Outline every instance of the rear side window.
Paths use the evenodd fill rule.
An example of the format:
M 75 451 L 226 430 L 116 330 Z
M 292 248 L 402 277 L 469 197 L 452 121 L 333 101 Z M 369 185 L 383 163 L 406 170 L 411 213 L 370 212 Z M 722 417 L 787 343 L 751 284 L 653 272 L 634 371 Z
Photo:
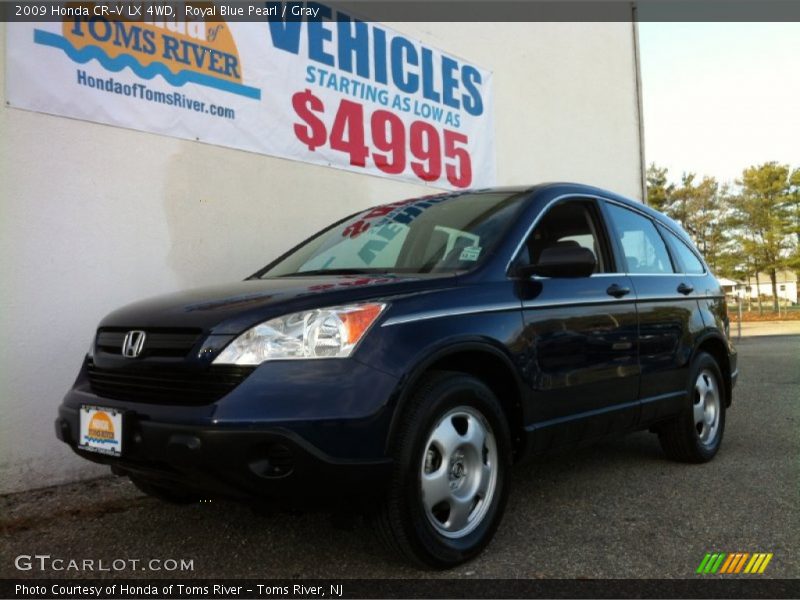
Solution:
M 660 231 L 665 235 L 672 250 L 674 255 L 676 255 L 682 269 L 686 274 L 703 274 L 705 271 L 703 264 L 692 249 L 682 240 L 670 231 L 663 227 L 659 226 Z
M 645 274 L 673 273 L 673 269 L 665 243 L 650 219 L 628 209 L 609 203 L 607 207 L 615 231 L 623 251 L 625 260 L 627 264 L 627 272 Z

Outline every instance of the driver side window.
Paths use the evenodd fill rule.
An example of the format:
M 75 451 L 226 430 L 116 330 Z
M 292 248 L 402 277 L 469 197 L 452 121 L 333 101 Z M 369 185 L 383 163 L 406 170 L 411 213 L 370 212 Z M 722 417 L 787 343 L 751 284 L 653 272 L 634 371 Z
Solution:
M 602 231 L 600 227 L 594 203 L 590 200 L 575 199 L 562 202 L 551 208 L 540 221 L 526 242 L 519 260 L 528 264 L 536 264 L 545 249 L 555 247 L 579 246 L 590 250 L 594 255 L 596 262 L 595 273 L 610 272 L 611 266 Z

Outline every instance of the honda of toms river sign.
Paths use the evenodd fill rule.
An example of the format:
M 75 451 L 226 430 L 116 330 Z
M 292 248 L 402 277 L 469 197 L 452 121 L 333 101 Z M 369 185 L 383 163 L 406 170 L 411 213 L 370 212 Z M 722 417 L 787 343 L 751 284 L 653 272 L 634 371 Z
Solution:
M 114 15 L 104 3 L 67 4 L 61 22 L 8 23 L 7 35 L 7 99 L 12 106 L 189 139 L 285 158 L 447 188 L 485 187 L 495 184 L 495 162 L 492 95 L 492 73 L 376 23 L 362 22 L 323 4 L 266 3 L 266 11 L 273 4 L 276 14 L 255 22 L 224 22 L 219 6 L 209 3 L 178 7 L 185 13 L 172 20 L 152 15 L 153 5 L 143 5 L 142 15 Z M 303 9 L 308 20 L 283 19 L 280 11 Z

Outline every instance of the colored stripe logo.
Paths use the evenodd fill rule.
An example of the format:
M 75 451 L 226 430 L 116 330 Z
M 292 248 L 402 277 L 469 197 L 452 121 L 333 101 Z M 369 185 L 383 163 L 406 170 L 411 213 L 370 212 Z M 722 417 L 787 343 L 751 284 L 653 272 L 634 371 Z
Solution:
M 755 553 L 738 552 L 734 553 L 706 553 L 696 571 L 697 574 L 762 574 L 773 557 L 773 553 Z

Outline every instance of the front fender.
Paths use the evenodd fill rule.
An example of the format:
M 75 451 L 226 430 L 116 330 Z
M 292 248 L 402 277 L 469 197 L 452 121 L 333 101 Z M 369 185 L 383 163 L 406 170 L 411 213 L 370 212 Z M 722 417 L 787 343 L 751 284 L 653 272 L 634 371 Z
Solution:
M 407 403 L 421 378 L 438 364 L 459 354 L 482 353 L 510 378 L 519 398 L 523 397 L 523 381 L 517 365 L 521 357 L 514 354 L 515 347 L 523 351 L 525 345 L 521 343 L 522 321 L 518 311 L 510 311 L 476 315 L 461 315 L 423 321 L 403 323 L 382 328 L 379 342 L 371 348 L 362 348 L 358 359 L 397 378 L 397 384 L 388 405 L 392 415 L 387 440 L 387 448 L 393 438 Z

